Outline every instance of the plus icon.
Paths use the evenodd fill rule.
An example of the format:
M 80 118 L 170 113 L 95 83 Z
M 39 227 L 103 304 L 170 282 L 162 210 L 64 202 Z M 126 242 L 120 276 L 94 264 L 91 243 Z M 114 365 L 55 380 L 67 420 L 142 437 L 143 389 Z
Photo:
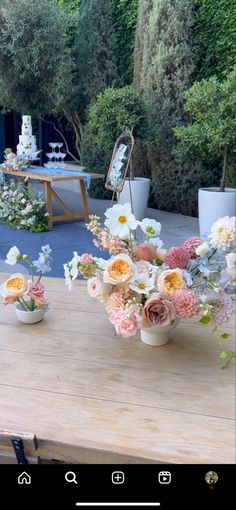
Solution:
M 123 484 L 124 482 L 124 473 L 121 471 L 116 471 L 112 473 L 112 483 L 117 484 Z

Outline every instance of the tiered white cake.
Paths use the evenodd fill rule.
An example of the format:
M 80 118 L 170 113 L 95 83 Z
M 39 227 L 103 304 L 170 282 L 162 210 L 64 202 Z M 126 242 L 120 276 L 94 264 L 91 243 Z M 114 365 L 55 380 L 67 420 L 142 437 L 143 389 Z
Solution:
M 27 160 L 33 160 L 37 159 L 38 155 L 36 143 L 36 139 L 34 135 L 32 135 L 32 130 L 31 117 L 29 116 L 22 116 L 22 133 L 19 137 L 19 143 L 17 146 L 17 156 L 20 158 Z

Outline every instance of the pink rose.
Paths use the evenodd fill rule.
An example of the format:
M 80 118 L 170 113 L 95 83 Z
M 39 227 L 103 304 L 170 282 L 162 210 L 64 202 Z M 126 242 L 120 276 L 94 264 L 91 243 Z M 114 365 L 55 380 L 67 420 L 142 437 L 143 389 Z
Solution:
M 141 317 L 139 313 L 139 307 L 134 306 L 129 309 L 117 309 L 113 311 L 113 312 L 109 314 L 109 320 L 115 327 L 117 334 L 125 338 L 135 335 L 141 326 Z
M 29 279 L 28 284 L 27 295 L 32 299 L 34 300 L 37 306 L 42 306 L 46 304 L 47 302 L 45 298 L 44 297 L 44 286 L 39 282 L 35 283 L 30 280 Z
M 143 309 L 142 322 L 143 327 L 151 327 L 157 325 L 161 326 L 165 326 L 172 322 L 175 319 L 176 313 L 174 305 L 168 300 L 160 297 L 158 293 L 153 293 L 149 299 L 146 302 Z
M 143 243 L 134 248 L 134 252 L 137 259 L 138 260 L 144 260 L 148 262 L 149 262 L 156 259 L 157 258 L 157 254 L 156 253 L 157 247 L 151 243 Z

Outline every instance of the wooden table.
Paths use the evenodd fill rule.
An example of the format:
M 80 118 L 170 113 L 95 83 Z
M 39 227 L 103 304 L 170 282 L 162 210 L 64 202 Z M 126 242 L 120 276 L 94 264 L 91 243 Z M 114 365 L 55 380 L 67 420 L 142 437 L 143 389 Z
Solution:
M 86 183 L 85 185 L 86 178 L 85 174 L 78 171 L 63 170 L 63 175 L 46 173 L 45 167 L 35 167 L 33 172 L 32 170 L 16 171 L 8 170 L 2 167 L 2 173 L 17 177 L 23 177 L 28 180 L 36 180 L 41 182 L 44 186 L 46 207 L 48 215 L 48 222 L 49 228 L 52 228 L 55 222 L 64 221 L 69 221 L 77 219 L 88 219 L 89 212 L 88 207 L 86 189 Z M 71 212 L 53 188 L 52 185 L 60 181 L 67 181 L 70 180 L 79 180 L 81 193 L 82 207 L 82 211 Z M 64 214 L 57 215 L 53 215 L 52 204 L 52 198 L 54 198 L 64 212 Z M 87 176 L 91 179 L 99 179 L 104 178 L 104 174 L 92 173 L 87 173 Z
M 0 449 L 3 462 L 13 462 L 14 458 L 9 438 L 15 434 L 23 438 L 26 452 L 30 461 L 35 463 L 38 455 L 44 461 L 50 459 L 78 463 L 235 463 L 234 402 L 234 365 L 222 370 L 216 360 L 218 353 L 217 340 L 211 336 L 209 328 L 185 320 L 172 332 L 172 341 L 164 347 L 151 347 L 141 342 L 138 336 L 129 340 L 116 337 L 104 311 L 104 306 L 91 299 L 87 294 L 85 282 L 76 281 L 75 288 L 70 292 L 66 290 L 63 279 L 47 278 L 45 284 L 51 308 L 44 321 L 33 326 L 18 324 L 13 306 L 0 304 L 0 427 Z M 34 451 L 33 440 L 34 433 L 38 440 L 38 449 Z M 233 320 L 224 330 L 233 332 Z M 0 275 L 0 281 L 6 279 L 6 275 Z

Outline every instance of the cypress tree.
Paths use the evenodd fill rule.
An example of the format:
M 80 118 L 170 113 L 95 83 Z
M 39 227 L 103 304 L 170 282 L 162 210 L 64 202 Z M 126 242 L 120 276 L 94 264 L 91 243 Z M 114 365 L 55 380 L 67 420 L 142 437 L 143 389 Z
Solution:
M 183 93 L 190 86 L 193 70 L 193 59 L 191 41 L 192 35 L 194 0 L 140 0 L 138 27 L 136 37 L 135 62 L 135 85 L 147 103 L 149 114 L 149 141 L 148 156 L 153 182 L 154 203 L 160 208 L 193 214 L 195 207 L 195 201 L 196 189 L 199 185 L 199 180 L 195 173 L 195 168 L 176 159 L 174 155 L 176 139 L 172 129 L 184 122 Z M 189 187 L 189 193 L 194 193 L 187 203 L 184 197 Z M 194 178 L 194 190 L 191 182 Z
M 79 18 L 78 35 L 76 43 L 77 49 L 77 60 L 79 91 L 80 98 L 79 103 L 84 113 L 90 102 L 96 99 L 97 95 L 105 89 L 118 84 L 118 76 L 116 60 L 116 41 L 112 21 L 112 10 L 110 0 L 81 0 Z

